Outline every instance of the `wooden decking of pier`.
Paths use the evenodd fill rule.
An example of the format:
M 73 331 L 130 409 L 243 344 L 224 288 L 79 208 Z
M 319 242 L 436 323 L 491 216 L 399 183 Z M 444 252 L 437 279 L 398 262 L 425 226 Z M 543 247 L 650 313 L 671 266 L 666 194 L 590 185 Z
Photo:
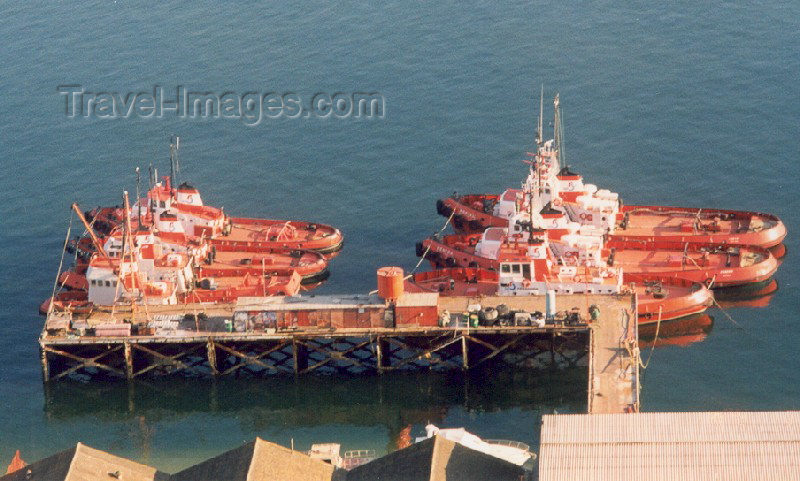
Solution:
M 523 368 L 589 366 L 589 412 L 620 412 L 638 409 L 638 370 L 635 303 L 632 296 L 566 295 L 557 297 L 558 315 L 543 324 L 510 322 L 500 325 L 475 327 L 461 321 L 441 322 L 441 318 L 460 318 L 471 306 L 505 306 L 513 312 L 545 313 L 545 297 L 448 297 L 435 294 L 410 294 L 391 303 L 376 296 L 311 296 L 299 298 L 244 298 L 235 304 L 217 305 L 150 306 L 131 312 L 129 307 L 98 311 L 82 319 L 53 315 L 47 319 L 40 340 L 43 373 L 46 382 L 73 376 L 133 378 L 161 374 L 213 375 L 244 374 L 252 375 L 387 372 L 406 369 L 473 369 L 501 362 Z M 590 307 L 596 307 L 595 320 L 591 320 Z
M 588 413 L 593 414 L 631 412 L 639 412 L 639 357 L 637 320 L 635 306 L 631 305 L 626 308 L 620 306 L 617 313 L 610 312 L 599 322 L 593 324 L 590 342 L 590 355 L 588 401 Z

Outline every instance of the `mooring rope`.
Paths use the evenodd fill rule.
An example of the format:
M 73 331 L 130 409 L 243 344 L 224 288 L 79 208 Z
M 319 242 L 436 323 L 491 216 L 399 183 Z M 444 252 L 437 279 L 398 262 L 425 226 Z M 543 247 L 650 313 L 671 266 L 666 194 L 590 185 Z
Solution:
M 662 319 L 662 306 L 659 306 L 659 312 L 656 329 L 655 335 L 647 361 L 643 364 L 640 357 L 639 360 L 639 364 L 642 369 L 647 369 L 648 366 L 654 352 L 657 343 L 660 330 L 660 326 Z
M 431 246 L 430 243 L 420 258 L 418 262 L 409 274 L 403 279 L 406 280 L 411 278 L 416 271 L 425 260 L 426 256 L 430 250 Z M 451 221 L 455 214 L 455 209 L 453 211 L 446 221 L 442 228 L 434 235 L 440 235 L 447 227 Z
M 716 300 L 716 296 L 712 296 L 712 302 L 738 329 L 744 330 L 744 328 L 736 321 L 730 315 Z M 686 257 L 700 270 L 700 267 L 693 258 L 687 255 Z M 707 286 L 710 290 L 713 285 L 715 281 L 716 276 L 715 274 L 710 283 Z M 688 243 L 687 246 L 688 249 Z
M 54 308 L 55 300 L 55 296 L 58 284 L 59 279 L 62 271 L 63 265 L 66 249 L 68 245 L 71 234 L 72 222 L 73 218 L 72 213 L 70 213 L 69 222 L 66 236 L 64 244 L 62 247 L 61 257 L 57 274 L 55 278 L 50 302 L 48 308 L 47 317 L 51 314 Z
M 715 297 L 712 297 L 713 304 L 726 316 L 729 321 L 734 324 L 737 329 L 741 330 L 745 330 L 746 329 L 742 326 L 734 319 L 730 315 L 717 301 Z

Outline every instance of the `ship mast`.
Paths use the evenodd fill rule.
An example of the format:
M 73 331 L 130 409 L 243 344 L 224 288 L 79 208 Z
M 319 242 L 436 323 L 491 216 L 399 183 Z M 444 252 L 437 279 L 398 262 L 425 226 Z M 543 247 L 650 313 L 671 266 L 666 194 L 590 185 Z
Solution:
M 125 249 L 130 257 L 131 267 L 130 275 L 131 281 L 131 290 L 130 294 L 131 310 L 131 321 L 133 322 L 136 317 L 136 300 L 134 293 L 137 288 L 137 278 L 136 273 L 133 268 L 133 263 L 135 260 L 134 248 L 131 234 L 130 211 L 128 192 L 124 190 L 123 195 L 123 202 L 125 214 L 123 237 L 123 255 L 121 259 L 121 263 L 125 262 Z M 120 267 L 120 281 L 124 284 L 122 277 L 122 270 Z M 140 288 L 140 293 L 144 290 Z
M 529 245 L 533 243 L 533 229 L 534 231 L 533 222 L 534 215 L 533 210 L 533 188 L 531 185 L 528 190 L 529 202 L 528 210 L 529 212 L 529 226 L 528 241 Z M 537 184 L 538 182 L 538 170 L 537 172 Z
M 556 158 L 559 170 L 564 164 L 563 142 L 562 133 L 561 122 L 560 103 L 559 94 L 556 94 L 554 101 L 554 139 L 556 151 Z
M 109 267 L 112 271 L 112 273 L 116 270 L 118 282 L 117 283 L 117 288 L 121 285 L 123 290 L 128 291 L 123 282 L 119 282 L 121 270 L 120 268 L 115 269 L 112 261 L 105 251 L 100 241 L 94 232 L 91 226 L 86 220 L 77 203 L 73 203 L 72 208 L 80 219 L 87 231 L 98 254 L 107 262 Z M 112 305 L 112 318 L 114 314 L 114 308 Z M 123 245 L 123 251 L 124 249 L 124 243 Z
M 104 249 L 102 244 L 83 214 L 80 209 L 77 203 L 73 203 L 72 208 L 77 215 L 78 218 L 80 219 L 87 231 L 97 252 L 108 262 L 109 267 L 113 268 L 113 262 L 108 256 Z
M 541 148 L 543 141 L 543 85 L 541 86 L 540 101 L 540 111 L 538 121 L 536 141 L 537 147 Z
M 543 137 L 543 85 L 542 83 L 540 94 L 540 109 L 538 121 L 537 140 L 536 138 L 537 148 L 537 154 L 541 154 L 541 150 L 544 142 Z M 534 167 L 536 170 L 536 178 L 537 188 L 541 190 L 542 187 L 541 182 L 541 177 L 539 174 L 539 167 L 538 162 Z
M 138 254 L 135 248 L 131 226 L 129 196 L 127 191 L 123 191 L 123 201 L 125 210 L 123 250 L 127 245 L 129 260 L 132 266 L 130 274 L 131 276 L 131 323 L 135 322 L 137 309 L 136 302 L 136 298 L 133 294 L 138 287 L 144 306 L 145 314 L 148 320 L 150 318 L 147 306 L 147 302 L 146 285 L 139 282 L 138 275 Z M 122 260 L 124 263 L 124 254 Z
M 152 189 L 155 184 L 157 180 L 157 173 L 154 169 L 154 167 L 152 161 L 151 161 L 149 165 L 149 186 L 148 191 Z
M 136 176 L 136 192 L 137 206 L 138 224 L 139 226 L 143 225 L 142 220 L 142 209 L 140 191 L 140 184 L 141 180 L 140 177 L 140 168 L 137 166 L 135 170 Z
M 179 143 L 179 137 L 174 135 L 170 140 L 170 184 L 173 189 L 177 187 L 177 175 L 180 170 L 178 157 Z
M 150 221 L 149 229 L 151 232 L 155 221 L 155 207 L 154 203 L 150 197 L 154 187 L 156 185 L 158 173 L 156 167 L 155 169 L 151 160 L 149 168 L 149 180 L 148 197 L 147 195 L 149 209 Z M 141 225 L 141 219 L 140 222 Z

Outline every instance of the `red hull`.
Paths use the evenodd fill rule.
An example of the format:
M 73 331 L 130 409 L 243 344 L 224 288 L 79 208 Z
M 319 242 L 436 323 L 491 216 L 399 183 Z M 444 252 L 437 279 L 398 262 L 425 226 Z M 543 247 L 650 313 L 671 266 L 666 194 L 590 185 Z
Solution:
M 629 240 L 685 242 L 703 244 L 728 244 L 754 246 L 765 248 L 775 248 L 776 258 L 786 253 L 781 244 L 787 233 L 786 228 L 782 221 L 774 215 L 762 213 L 719 209 L 705 209 L 659 206 L 623 206 L 619 221 L 623 222 L 627 213 L 627 227 L 617 229 L 610 239 Z M 499 197 L 495 195 L 467 195 L 457 198 L 446 198 L 437 202 L 437 211 L 446 217 L 453 216 L 452 221 L 455 231 L 464 234 L 479 233 L 490 227 L 508 227 L 508 220 L 491 214 L 492 210 L 482 206 L 493 206 Z M 699 215 L 707 222 L 699 222 L 695 226 L 692 221 Z M 764 225 L 756 229 L 751 224 L 756 220 Z M 715 227 L 712 221 L 715 217 L 720 219 Z M 691 225 L 691 229 L 685 233 L 688 221 Z
M 718 303 L 721 308 L 743 307 L 758 308 L 763 308 L 768 306 L 778 289 L 778 280 L 772 279 L 766 286 L 745 296 L 741 296 L 728 299 L 719 299 Z
M 227 303 L 234 302 L 240 297 L 250 297 L 296 295 L 303 290 L 307 290 L 319 284 L 312 286 L 302 286 L 302 277 L 295 272 L 288 275 L 270 275 L 263 277 L 260 273 L 256 275 L 246 274 L 242 276 L 217 276 L 213 278 L 214 287 L 203 285 L 204 280 L 192 290 L 178 295 L 178 302 L 186 303 L 191 302 L 202 302 Z M 54 305 L 54 309 L 61 311 L 69 310 L 76 313 L 89 313 L 95 306 L 87 300 L 88 292 L 79 290 L 67 290 L 56 293 Z M 52 300 L 48 298 L 40 304 L 39 312 L 43 315 L 47 314 Z
M 714 303 L 713 294 L 702 284 L 674 277 L 641 275 L 637 276 L 623 275 L 625 283 L 635 283 L 637 294 L 637 308 L 640 327 L 654 326 L 662 322 L 682 319 L 702 313 Z M 643 288 L 645 291 L 644 295 L 640 292 Z
M 218 290 L 211 290 L 197 289 L 180 296 L 180 302 L 195 303 L 193 302 L 212 303 L 233 303 L 240 297 L 284 296 L 287 295 L 295 295 L 299 292 L 299 288 L 295 291 L 284 284 L 279 284 L 267 287 L 257 286 L 252 286 L 234 287 Z
M 73 290 L 80 290 L 84 291 L 88 290 L 88 283 L 84 275 L 71 270 L 62 272 L 58 279 L 58 283 L 65 288 Z
M 329 258 L 336 256 L 343 246 L 343 236 L 339 230 L 327 225 L 296 221 L 274 220 L 243 218 L 231 218 L 232 224 L 230 235 L 211 239 L 212 245 L 224 247 L 228 249 L 244 252 L 266 252 L 278 250 L 287 250 L 302 249 L 311 250 L 324 254 Z
M 324 254 L 329 258 L 334 257 L 343 246 L 343 236 L 339 230 L 327 225 L 308 222 L 232 217 L 230 234 L 215 237 L 210 240 L 212 245 L 223 246 L 243 252 L 266 252 L 278 250 L 291 250 L 300 249 L 317 251 Z M 99 234 L 107 235 L 122 225 L 122 209 L 116 207 L 96 208 L 87 213 L 87 219 L 93 222 L 93 226 Z M 91 243 L 81 240 L 76 245 L 92 250 Z M 203 232 L 191 232 L 188 234 L 200 236 Z M 149 217 L 145 217 L 142 223 L 149 224 Z
M 778 269 L 778 262 L 771 254 L 769 250 L 753 246 L 740 247 L 724 246 L 710 250 L 703 244 L 684 244 L 660 240 L 655 242 L 610 240 L 606 246 L 615 250 L 615 265 L 621 265 L 627 275 L 655 275 L 686 279 L 691 281 L 712 284 L 714 288 L 738 287 L 768 281 Z
M 312 280 L 327 277 L 327 267 L 328 261 L 323 254 L 315 251 L 271 251 L 246 253 L 238 251 L 228 251 L 229 246 L 219 246 L 211 263 L 204 261 L 196 268 L 197 277 L 226 277 L 268 274 L 285 276 L 296 272 L 304 279 Z
M 630 206 L 622 207 L 621 216 L 627 215 L 629 220 L 627 228 L 617 229 L 611 238 L 622 240 L 666 241 L 698 243 L 719 245 L 724 244 L 742 245 L 769 248 L 780 245 L 787 234 L 786 227 L 778 217 L 770 214 L 720 209 L 704 209 L 664 206 Z M 759 226 L 754 228 L 753 224 L 758 222 Z M 720 219 L 715 224 L 714 218 Z
M 452 217 L 451 221 L 457 233 L 479 233 L 490 227 L 508 227 L 508 220 L 492 215 L 492 210 L 500 196 L 487 194 L 461 196 L 457 200 L 453 198 L 448 198 L 437 201 L 437 212 L 445 217 Z
M 747 248 L 737 248 L 737 253 L 732 255 L 725 252 L 711 253 L 704 259 L 701 252 L 704 246 L 696 245 L 685 245 L 686 257 L 683 250 L 658 250 L 671 246 L 658 243 L 615 243 L 614 265 L 621 265 L 626 276 L 658 276 L 664 278 L 685 279 L 694 282 L 713 284 L 714 288 L 736 287 L 769 280 L 777 269 L 777 261 L 767 250 L 753 247 Z M 440 240 L 426 239 L 417 248 L 418 257 L 424 255 L 435 268 L 446 267 L 478 267 L 496 270 L 499 266 L 499 261 L 475 255 L 474 245 L 480 235 L 447 235 Z M 743 267 L 741 259 L 746 255 L 754 254 L 759 261 Z
M 40 315 L 46 315 L 50 309 L 52 303 L 53 305 L 53 310 L 62 312 L 65 311 L 70 311 L 74 313 L 86 313 L 90 312 L 92 308 L 92 304 L 87 301 L 87 291 L 71 290 L 57 293 L 54 298 L 47 298 L 40 304 L 39 311 Z

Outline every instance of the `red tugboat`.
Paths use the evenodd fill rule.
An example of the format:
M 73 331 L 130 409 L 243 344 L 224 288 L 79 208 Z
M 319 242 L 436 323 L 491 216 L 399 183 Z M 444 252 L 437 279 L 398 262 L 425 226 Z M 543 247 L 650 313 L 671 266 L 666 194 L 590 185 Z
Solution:
M 665 278 L 679 278 L 704 283 L 724 295 L 743 295 L 748 290 L 760 290 L 770 281 L 778 266 L 776 259 L 765 249 L 757 247 L 719 246 L 661 241 L 653 242 L 606 240 L 607 235 L 601 227 L 580 224 L 570 220 L 564 212 L 554 209 L 550 203 L 542 207 L 542 198 L 534 174 L 534 181 L 528 184 L 529 191 L 520 200 L 521 212 L 509 217 L 508 228 L 490 227 L 481 234 L 460 234 L 428 239 L 417 245 L 417 256 L 424 256 L 436 267 L 479 267 L 496 270 L 500 268 L 499 253 L 509 245 L 518 245 L 533 241 L 545 243 L 548 247 L 548 257 L 541 257 L 562 266 L 578 266 L 587 263 L 624 268 L 626 282 L 645 280 L 650 276 Z
M 339 230 L 326 225 L 300 221 L 273 220 L 231 217 L 226 216 L 220 208 L 203 205 L 198 189 L 186 183 L 181 184 L 176 190 L 171 188 L 169 177 L 165 177 L 162 182 L 158 182 L 138 204 L 134 205 L 132 215 L 134 222 L 145 226 L 154 224 L 162 213 L 168 212 L 176 216 L 188 235 L 205 237 L 213 245 L 245 252 L 274 252 L 280 250 L 311 250 L 319 252 L 330 258 L 338 254 L 343 245 L 343 236 Z M 86 216 L 99 230 L 100 234 L 108 234 L 119 226 L 122 210 L 117 207 L 104 207 L 86 212 Z
M 262 249 L 240 250 L 227 245 L 216 245 L 208 241 L 203 235 L 195 236 L 187 234 L 179 217 L 170 212 L 163 212 L 156 217 L 155 221 L 139 227 L 134 233 L 136 243 L 142 245 L 144 250 L 154 249 L 159 252 L 176 252 L 185 254 L 190 257 L 199 277 L 225 277 L 266 274 L 286 276 L 296 272 L 302 277 L 304 284 L 314 284 L 323 281 L 329 277 L 328 260 L 323 253 L 308 250 Z M 76 245 L 81 254 L 75 270 L 66 272 L 61 275 L 65 278 L 61 285 L 74 286 L 64 283 L 80 284 L 79 275 L 85 273 L 85 263 L 80 260 L 94 252 L 90 238 L 84 238 L 89 242 L 81 241 Z M 124 234 L 124 229 L 117 227 L 104 240 L 103 249 L 111 256 L 118 256 L 122 250 Z
M 600 258 L 609 265 L 623 267 L 625 282 L 646 280 L 652 277 L 682 279 L 706 284 L 723 296 L 744 296 L 761 289 L 770 282 L 777 268 L 777 261 L 767 250 L 754 247 L 726 247 L 718 248 L 686 244 L 684 250 L 648 250 L 648 245 L 629 248 L 601 248 Z M 507 237 L 506 229 L 492 228 L 486 230 L 483 234 L 455 235 L 426 239 L 416 247 L 418 254 L 428 259 L 435 268 L 446 267 L 478 267 L 495 270 L 501 268 L 496 253 L 499 247 L 515 243 L 516 239 Z M 581 242 L 563 242 L 569 240 L 568 235 L 559 237 L 556 233 L 558 241 L 550 243 L 552 249 L 554 262 L 559 265 L 576 265 L 583 256 L 580 252 Z
M 289 275 L 294 272 L 300 275 L 304 286 L 319 283 L 327 279 L 330 273 L 327 267 L 327 260 L 321 252 L 305 250 L 283 251 L 270 251 L 250 253 L 235 251 L 225 251 L 223 245 L 219 248 L 214 246 L 209 255 L 196 269 L 198 277 L 230 277 L 251 275 L 264 275 L 269 274 L 274 276 Z
M 156 183 L 155 175 L 151 176 L 151 187 L 144 199 L 137 200 L 130 213 L 135 224 L 152 226 L 164 212 L 175 215 L 187 235 L 207 238 L 212 245 L 245 252 L 274 252 L 278 250 L 312 250 L 322 253 L 328 258 L 334 257 L 343 247 L 343 236 L 338 229 L 322 224 L 300 221 L 274 220 L 233 217 L 227 216 L 222 209 L 205 205 L 197 188 L 185 182 L 174 188 L 178 159 L 179 140 L 176 136 L 170 146 L 171 175 Z M 120 226 L 125 215 L 124 209 L 117 207 L 105 207 L 87 211 L 86 216 L 100 234 L 107 235 Z
M 95 308 L 134 303 L 144 305 L 170 305 L 197 302 L 233 302 L 239 297 L 250 296 L 295 295 L 300 291 L 301 277 L 295 273 L 283 276 L 259 276 L 251 275 L 222 277 L 194 278 L 185 255 L 172 253 L 158 259 L 141 259 L 141 263 L 120 259 L 110 259 L 110 263 L 99 255 L 95 255 L 90 262 L 86 276 L 89 285 L 87 290 L 68 290 L 57 293 L 54 298 L 45 300 L 40 307 L 40 314 L 47 314 L 50 310 L 86 313 Z M 148 272 L 144 267 L 151 260 L 152 272 Z
M 214 249 L 208 250 L 206 245 L 179 242 L 178 238 L 163 242 L 162 238 L 149 230 L 132 231 L 129 214 L 124 220 L 124 229 L 119 237 L 111 235 L 104 246 L 74 204 L 74 209 L 84 223 L 95 249 L 81 268 L 82 272 L 72 271 L 66 276 L 59 275 L 62 284 L 72 289 L 60 292 L 40 305 L 40 312 L 46 313 L 52 310 L 69 310 L 73 312 L 87 312 L 97 307 L 122 304 L 166 305 L 184 302 L 231 302 L 242 296 L 295 295 L 300 291 L 302 276 L 294 269 L 282 275 L 270 271 L 244 268 L 227 270 L 217 264 L 215 276 L 199 277 L 202 272 L 193 265 L 196 254 L 214 269 Z M 163 227 L 165 223 L 175 226 L 174 235 L 184 235 L 179 229 L 180 223 L 172 216 L 160 216 L 157 226 Z M 311 257 L 311 263 L 320 263 L 319 253 L 300 253 L 300 256 L 287 256 L 298 263 L 304 256 Z M 125 206 L 129 205 L 125 194 Z
M 525 183 L 526 190 L 533 181 L 539 183 L 545 203 L 551 203 L 552 207 L 567 214 L 572 221 L 603 228 L 609 236 L 609 240 L 632 240 L 654 242 L 662 241 L 701 244 L 751 246 L 770 249 L 778 259 L 786 253 L 782 243 L 787 233 L 785 225 L 778 217 L 770 214 L 730 210 L 701 208 L 623 205 L 618 194 L 584 182 L 582 177 L 563 166 L 559 103 L 557 95 L 555 101 L 555 138 L 542 143 L 542 118 L 540 113 L 537 137 L 537 151 L 529 163 L 535 166 Z M 446 217 L 451 217 L 455 230 L 461 234 L 478 233 L 489 227 L 505 227 L 510 217 L 522 212 L 521 196 L 524 189 L 508 189 L 500 195 L 473 195 L 455 196 L 437 201 L 437 212 Z

